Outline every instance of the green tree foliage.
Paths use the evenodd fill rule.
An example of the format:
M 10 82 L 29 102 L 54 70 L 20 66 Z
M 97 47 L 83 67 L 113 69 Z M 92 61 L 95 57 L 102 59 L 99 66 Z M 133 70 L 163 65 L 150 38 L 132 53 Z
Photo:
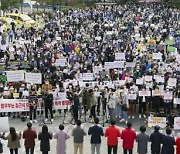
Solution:
M 20 0 L 1 0 L 1 9 L 4 10 L 11 9 L 17 6 L 18 3 L 22 1 Z

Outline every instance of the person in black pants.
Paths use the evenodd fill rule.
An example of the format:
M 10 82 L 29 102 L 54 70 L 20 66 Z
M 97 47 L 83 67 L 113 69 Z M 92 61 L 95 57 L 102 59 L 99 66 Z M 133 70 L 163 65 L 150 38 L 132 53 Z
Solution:
M 32 91 L 29 97 L 29 102 L 30 116 L 30 122 L 32 123 L 33 122 L 37 122 L 36 117 L 36 113 L 37 107 L 38 97 L 35 93 L 35 89 L 32 89 Z M 31 120 L 34 119 L 33 121 Z
M 53 116 L 52 105 L 53 107 L 53 96 L 50 92 L 49 94 L 49 89 L 47 92 L 46 90 L 43 100 L 44 100 L 45 112 L 45 119 L 46 117 L 45 122 L 49 121 L 48 120 L 48 110 L 50 112 L 51 120 L 52 123 L 54 121 Z

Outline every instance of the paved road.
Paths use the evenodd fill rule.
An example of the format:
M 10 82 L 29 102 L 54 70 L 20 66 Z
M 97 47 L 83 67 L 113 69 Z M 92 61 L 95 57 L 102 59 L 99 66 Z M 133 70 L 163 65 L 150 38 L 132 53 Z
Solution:
M 27 121 L 22 123 L 20 119 L 11 119 L 10 117 L 10 126 L 15 126 L 16 130 L 22 132 L 26 127 L 26 125 Z M 56 132 L 58 129 L 59 124 L 61 124 L 63 120 L 63 116 L 58 116 L 60 115 L 56 116 L 55 121 L 54 120 L 53 124 L 48 124 L 49 130 L 52 132 Z M 86 136 L 84 142 L 84 152 L 85 154 L 89 154 L 91 153 L 90 146 L 90 136 Z M 74 138 L 70 137 L 67 142 L 67 154 L 73 154 L 73 139 Z M 140 119 L 136 118 L 137 119 L 133 120 L 133 126 L 138 132 L 140 124 L 141 125 L 147 125 L 145 124 L 144 123 L 144 119 Z M 101 152 L 103 154 L 107 154 L 107 149 L 106 138 L 103 137 L 102 139 Z M 56 154 L 56 141 L 54 138 L 51 142 L 51 149 L 50 154 Z M 36 142 L 35 154 L 40 154 L 40 143 L 37 139 Z M 65 124 L 66 129 L 69 134 L 71 134 L 71 131 L 74 126 L 70 124 Z M 19 153 L 21 154 L 25 154 L 24 150 L 23 141 L 24 140 L 21 140 L 21 144 L 22 146 L 20 150 L 19 148 Z M 88 128 L 93 124 L 87 123 L 83 123 L 83 126 L 87 133 Z M 122 143 L 120 139 L 119 140 L 118 153 L 121 154 L 122 154 L 122 146 L 121 148 Z M 35 128 L 38 132 L 41 130 L 41 126 L 40 128 L 39 123 L 35 124 L 33 124 L 33 128 Z M 4 154 L 9 154 L 8 149 L 6 146 L 7 143 L 3 141 L 5 149 L 4 150 Z M 118 122 L 117 121 L 117 124 L 120 128 L 121 131 L 125 126 L 126 125 Z M 70 115 L 68 114 L 66 118 L 65 122 L 69 122 L 70 120 Z M 136 149 L 137 145 L 135 143 L 134 154 L 137 154 L 137 150 Z M 147 128 L 147 132 L 150 133 L 152 130 L 153 129 Z M 149 149 L 148 154 L 150 154 L 150 143 L 149 145 Z M 106 123 L 104 129 L 109 125 L 107 124 Z M 84 121 L 84 118 L 81 120 Z M 102 118 L 99 119 L 102 121 Z

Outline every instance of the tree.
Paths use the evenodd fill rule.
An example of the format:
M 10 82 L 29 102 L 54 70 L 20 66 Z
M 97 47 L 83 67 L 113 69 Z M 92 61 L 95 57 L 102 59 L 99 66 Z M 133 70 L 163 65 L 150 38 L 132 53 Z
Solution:
M 1 9 L 4 10 L 12 9 L 12 8 L 16 7 L 19 1 L 20 0 L 1 0 Z

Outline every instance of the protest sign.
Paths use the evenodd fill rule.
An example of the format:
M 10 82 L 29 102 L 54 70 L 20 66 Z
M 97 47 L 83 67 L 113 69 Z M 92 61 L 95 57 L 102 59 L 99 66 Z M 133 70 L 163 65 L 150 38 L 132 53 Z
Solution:
M 152 96 L 161 96 L 163 93 L 163 91 L 159 90 L 153 90 L 152 92 Z
M 139 96 L 151 96 L 151 92 L 149 91 L 139 91 Z
M 136 63 L 134 62 L 126 62 L 126 67 L 133 68 L 135 67 Z
M 103 71 L 102 70 L 102 66 L 94 66 L 93 68 L 93 72 L 96 73 Z
M 148 75 L 146 76 L 145 77 L 145 81 L 150 82 L 148 81 L 152 81 L 152 76 Z
M 167 52 L 173 52 L 177 51 L 177 48 L 172 46 L 167 46 Z
M 55 65 L 57 66 L 61 66 L 62 67 L 66 66 L 67 59 L 63 57 L 62 58 L 56 59 Z
M 167 39 L 165 41 L 166 46 L 167 45 L 174 45 L 175 41 L 176 40 L 171 39 L 173 40 Z
M 105 62 L 104 68 L 107 69 L 114 69 L 115 67 L 114 66 L 114 62 Z
M 168 93 L 164 92 L 163 95 L 163 99 L 166 100 L 172 100 L 173 98 L 173 93 L 171 92 L 166 92 Z
M 148 127 L 151 127 L 149 128 L 156 126 L 157 125 L 161 128 L 165 128 L 166 126 L 166 118 L 164 117 L 148 117 Z
M 131 100 L 136 100 L 137 96 L 136 94 L 128 94 L 128 99 Z
M 172 87 L 176 87 L 177 81 L 177 79 L 175 78 L 169 78 L 168 81 L 168 86 Z
M 114 68 L 124 68 L 124 61 L 114 61 Z
M 93 73 L 83 73 L 83 81 L 90 81 L 94 80 L 94 78 Z
M 153 53 L 153 59 L 156 60 L 162 60 L 162 53 Z
M 119 86 L 121 86 L 125 85 L 125 82 L 127 81 L 123 80 L 119 80 Z
M 0 117 L 0 133 L 4 132 L 3 133 L 9 132 L 9 118 L 7 117 Z
M 180 117 L 175 117 L 174 120 L 174 130 L 180 130 Z
M 180 104 L 180 98 L 174 98 L 174 102 L 173 100 L 174 104 Z
M 38 84 L 42 84 L 42 74 L 40 73 L 27 73 L 26 71 L 25 76 L 25 82 L 27 83 Z
M 155 79 L 157 83 L 164 83 L 165 82 L 164 77 L 163 77 L 160 75 L 154 75 L 154 79 Z
M 115 60 L 125 60 L 125 53 L 115 53 Z
M 136 85 L 143 85 L 143 78 L 139 78 L 141 79 L 136 79 Z
M 8 82 L 13 82 L 24 81 L 24 71 L 20 70 L 16 71 L 6 71 L 7 79 Z

